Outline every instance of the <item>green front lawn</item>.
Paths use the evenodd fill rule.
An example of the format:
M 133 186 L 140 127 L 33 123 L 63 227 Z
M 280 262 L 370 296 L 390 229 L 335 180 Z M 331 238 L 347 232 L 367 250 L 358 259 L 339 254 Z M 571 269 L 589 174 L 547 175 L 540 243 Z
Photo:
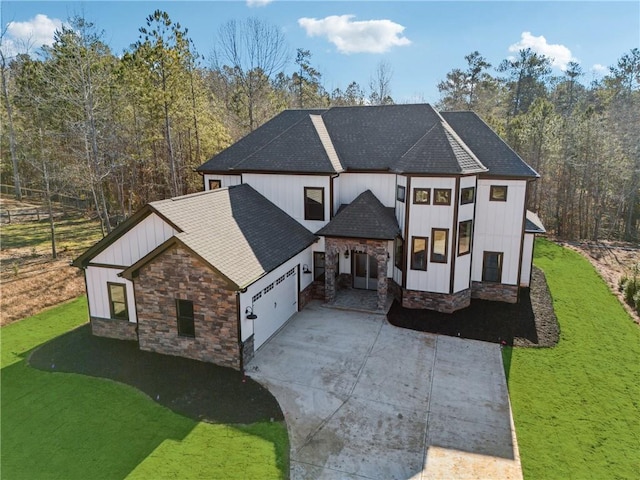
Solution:
M 524 475 L 527 479 L 636 479 L 640 468 L 640 329 L 630 318 L 588 261 L 576 253 L 540 239 L 536 243 L 535 264 L 545 271 L 561 330 L 560 341 L 556 347 L 549 349 L 504 349 L 503 353 Z
M 81 298 L 0 329 L 2 351 L 1 398 L 2 479 L 34 479 L 57 478 L 71 479 L 166 478 L 195 479 L 209 478 L 242 479 L 250 478 L 271 479 L 287 478 L 288 468 L 285 459 L 288 447 L 286 428 L 279 422 L 247 425 L 209 424 L 195 421 L 174 413 L 154 402 L 134 388 L 107 380 L 74 374 L 45 372 L 31 368 L 26 362 L 29 352 L 39 345 L 85 322 L 87 314 L 86 300 Z

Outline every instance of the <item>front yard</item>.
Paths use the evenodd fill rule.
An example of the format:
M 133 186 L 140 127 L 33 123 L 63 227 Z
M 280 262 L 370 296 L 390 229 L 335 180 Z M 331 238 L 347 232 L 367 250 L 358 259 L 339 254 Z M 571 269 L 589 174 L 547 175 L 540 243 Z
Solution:
M 561 332 L 558 345 L 550 349 L 504 349 L 503 353 L 522 463 L 525 478 L 536 479 L 636 478 L 640 467 L 640 341 L 640 328 L 632 320 L 588 261 L 577 253 L 543 240 L 536 243 L 535 262 L 546 274 Z
M 246 425 L 200 422 L 175 413 L 155 402 L 135 388 L 108 380 L 78 374 L 40 371 L 27 365 L 27 357 L 36 347 L 84 323 L 87 315 L 86 300 L 82 297 L 71 302 L 2 328 L 1 401 L 2 477 L 9 479 L 27 479 L 62 478 L 68 479 L 163 478 L 199 479 L 204 478 L 248 478 L 275 479 L 286 478 L 288 471 L 288 443 L 286 429 L 281 422 L 262 422 Z

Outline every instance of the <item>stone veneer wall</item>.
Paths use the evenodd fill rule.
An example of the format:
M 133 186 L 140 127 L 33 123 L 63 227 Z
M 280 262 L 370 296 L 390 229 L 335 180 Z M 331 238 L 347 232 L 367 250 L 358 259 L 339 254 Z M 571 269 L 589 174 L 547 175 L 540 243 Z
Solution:
M 471 290 L 467 289 L 453 294 L 447 294 L 408 290 L 404 289 L 402 296 L 402 306 L 406 308 L 417 309 L 427 309 L 445 313 L 452 313 L 470 305 L 471 299 Z
M 396 283 L 393 279 L 389 279 L 388 282 L 388 289 L 396 300 L 400 302 L 402 301 L 402 287 Z
M 124 340 L 137 340 L 136 328 L 137 324 L 134 322 L 129 322 L 128 320 L 114 319 L 109 319 L 92 316 L 90 319 L 92 332 L 93 335 L 103 337 Z
M 519 288 L 515 285 L 507 285 L 498 283 L 482 282 L 472 281 L 471 297 L 486 300 L 500 301 L 510 303 L 517 303 Z
M 254 357 L 255 352 L 254 339 L 253 333 L 248 339 L 243 342 L 242 347 L 242 358 L 243 366 L 247 365 Z
M 205 264 L 182 247 L 174 246 L 151 261 L 140 269 L 138 277 L 133 280 L 137 304 L 139 345 L 141 349 L 160 353 L 185 357 L 240 369 L 240 352 L 237 321 L 236 292 L 230 289 L 222 278 Z M 193 301 L 194 307 L 195 338 L 179 336 L 177 331 L 176 298 Z

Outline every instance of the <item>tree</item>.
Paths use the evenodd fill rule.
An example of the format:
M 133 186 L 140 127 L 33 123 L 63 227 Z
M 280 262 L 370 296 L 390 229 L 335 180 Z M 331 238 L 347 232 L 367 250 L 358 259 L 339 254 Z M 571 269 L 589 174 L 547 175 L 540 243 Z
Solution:
M 320 83 L 321 74 L 310 63 L 311 54 L 309 50 L 299 49 L 296 50 L 296 58 L 295 62 L 299 70 L 293 74 L 292 79 L 297 95 L 297 106 L 301 108 L 318 106 L 326 102 L 326 94 Z
M 2 93 L 7 117 L 7 126 L 9 138 L 9 146 L 13 172 L 14 188 L 14 193 L 17 200 L 22 200 L 21 184 L 16 147 L 16 138 L 13 119 L 13 107 L 9 92 L 10 72 L 8 59 L 4 51 L 4 44 L 3 40 L 6 33 L 6 28 L 0 33 L 0 69 Z
M 376 105 L 389 105 L 394 103 L 394 102 L 391 96 L 391 82 L 393 75 L 393 71 L 389 62 L 380 60 L 369 83 L 370 93 L 369 99 L 371 104 Z
M 507 77 L 504 79 L 510 94 L 510 105 L 509 114 L 513 117 L 521 113 L 525 113 L 536 98 L 546 96 L 546 80 L 551 71 L 550 66 L 550 60 L 543 55 L 539 55 L 529 48 L 518 51 L 518 58 L 503 60 L 499 66 L 497 71 L 506 73 Z

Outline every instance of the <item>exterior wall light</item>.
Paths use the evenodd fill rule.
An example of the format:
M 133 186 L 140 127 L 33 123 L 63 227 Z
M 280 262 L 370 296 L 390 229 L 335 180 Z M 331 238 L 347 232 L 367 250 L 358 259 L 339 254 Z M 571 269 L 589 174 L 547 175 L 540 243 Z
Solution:
M 303 273 L 306 274 L 310 274 L 311 272 L 311 270 L 310 270 L 308 265 L 306 264 L 304 264 L 303 267 Z
M 249 320 L 253 320 L 257 319 L 257 315 L 253 313 L 253 311 L 252 307 L 247 307 L 245 311 L 246 317 Z

